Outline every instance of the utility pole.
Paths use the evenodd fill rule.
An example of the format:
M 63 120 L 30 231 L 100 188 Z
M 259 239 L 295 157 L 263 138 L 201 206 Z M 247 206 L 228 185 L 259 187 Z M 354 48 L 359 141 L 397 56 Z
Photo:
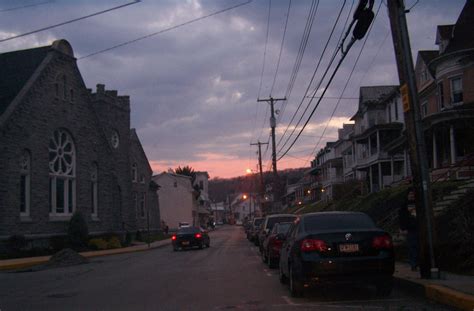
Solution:
M 403 0 L 387 0 L 388 13 L 390 22 L 400 84 L 400 90 L 402 98 L 408 145 L 412 170 L 413 182 L 415 189 L 415 200 L 419 235 L 420 274 L 422 278 L 435 278 L 439 277 L 439 272 L 436 266 L 434 251 L 434 238 L 432 202 L 430 180 L 426 156 L 426 147 L 424 138 L 414 70 L 409 37 L 407 26 L 405 13 L 406 13 Z
M 261 149 L 261 145 L 268 145 L 268 143 L 262 143 L 259 141 L 256 143 L 252 143 L 249 145 L 258 145 L 258 160 L 260 179 L 260 193 L 263 194 L 264 187 L 263 172 L 262 164 Z
M 270 124 L 271 128 L 272 146 L 272 158 L 273 180 L 273 195 L 274 197 L 273 202 L 276 202 L 280 200 L 279 193 L 279 181 L 277 169 L 276 151 L 275 134 L 276 121 L 274 107 L 274 103 L 278 101 L 285 101 L 287 97 L 283 98 L 274 98 L 270 96 L 269 98 L 265 99 L 257 99 L 257 102 L 268 102 L 270 105 L 271 111 Z

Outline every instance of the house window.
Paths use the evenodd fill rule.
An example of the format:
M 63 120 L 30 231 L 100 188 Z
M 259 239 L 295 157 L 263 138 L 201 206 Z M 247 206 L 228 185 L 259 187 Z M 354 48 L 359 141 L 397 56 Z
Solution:
M 422 117 L 423 117 L 427 116 L 428 112 L 428 103 L 427 101 L 423 101 L 421 105 L 421 109 Z
M 204 188 L 204 184 L 202 180 L 200 181 L 199 182 L 199 189 L 203 190 Z
M 65 130 L 55 130 L 50 140 L 48 148 L 49 152 L 49 167 L 50 211 L 50 215 L 71 215 L 75 209 L 75 147 L 71 136 Z
M 145 184 L 145 176 L 142 174 L 140 177 L 140 182 L 143 184 Z
M 143 193 L 141 197 L 140 204 L 140 215 L 143 219 L 145 217 L 145 213 L 146 199 L 146 193 Z
M 138 194 L 137 192 L 133 192 L 133 200 L 135 212 L 138 214 Z
M 138 174 L 137 165 L 138 164 L 134 163 L 132 165 L 132 180 L 133 182 L 137 182 L 138 178 Z
M 97 217 L 98 213 L 98 173 L 97 164 L 93 162 L 91 169 L 91 214 L 93 217 Z
M 30 179 L 31 173 L 31 158 L 30 153 L 26 150 L 24 150 L 20 160 L 20 216 L 29 216 L 30 212 L 30 201 L 31 183 Z
M 441 82 L 437 84 L 438 98 L 437 96 L 438 100 L 439 109 L 441 110 L 445 108 L 444 98 L 444 94 L 443 83 Z
M 454 104 L 458 103 L 462 103 L 463 99 L 462 79 L 461 77 L 459 77 L 451 79 L 451 93 L 452 103 Z

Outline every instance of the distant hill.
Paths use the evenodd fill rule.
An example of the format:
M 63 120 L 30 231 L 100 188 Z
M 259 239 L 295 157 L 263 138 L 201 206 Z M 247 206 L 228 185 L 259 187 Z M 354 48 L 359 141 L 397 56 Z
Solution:
M 254 175 L 248 175 L 225 179 L 221 178 L 214 178 L 209 181 L 209 193 L 210 199 L 216 202 L 225 201 L 229 195 L 232 198 L 234 194 L 243 193 L 256 192 L 260 181 L 259 173 Z M 303 168 L 287 169 L 278 172 L 283 184 L 290 183 L 288 184 L 296 183 L 299 179 L 303 177 L 305 171 L 309 170 L 308 166 Z M 264 181 L 266 185 L 271 182 L 272 172 L 264 172 Z

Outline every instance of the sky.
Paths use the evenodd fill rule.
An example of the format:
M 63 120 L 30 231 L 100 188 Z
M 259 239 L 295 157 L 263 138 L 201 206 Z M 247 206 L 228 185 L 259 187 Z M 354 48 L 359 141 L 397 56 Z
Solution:
M 278 155 L 287 149 L 282 147 L 308 103 L 305 92 L 321 94 L 326 86 L 327 78 L 320 82 L 341 34 L 345 29 L 345 22 L 358 2 L 338 0 L 316 0 L 317 8 L 304 53 L 298 53 L 311 6 L 312 0 L 286 0 L 256 0 L 239 7 L 91 57 L 81 58 L 95 52 L 193 20 L 247 1 L 243 0 L 144 0 L 135 4 L 69 24 L 0 43 L 0 53 L 49 45 L 56 39 L 66 39 L 72 45 L 78 65 L 87 87 L 94 89 L 98 82 L 131 98 L 131 126 L 136 129 L 153 170 L 157 173 L 189 164 L 196 170 L 209 172 L 211 178 L 225 178 L 244 175 L 247 168 L 257 169 L 257 148 L 249 143 L 267 142 L 269 138 L 269 105 L 265 102 L 257 102 L 257 98 L 280 98 L 286 95 L 296 60 L 300 54 L 301 63 L 287 100 L 276 102 L 277 118 L 276 138 Z M 364 45 L 364 38 L 353 45 L 300 138 L 289 152 L 277 164 L 278 169 L 309 166 L 316 153 L 329 141 L 337 140 L 337 130 L 357 112 L 359 87 L 363 86 L 399 84 L 386 5 L 376 0 L 373 10 L 378 13 Z M 84 1 L 80 0 L 0 0 L 0 40 L 132 2 L 125 0 Z M 406 0 L 406 7 L 414 6 L 407 15 L 413 58 L 419 50 L 435 49 L 436 25 L 455 23 L 466 0 Z M 271 170 L 271 147 L 262 146 L 263 170 Z M 340 11 L 341 14 L 325 53 L 321 54 Z M 308 112 L 301 118 L 304 123 L 318 99 L 311 101 Z M 289 124 L 301 102 L 302 107 Z M 284 32 L 289 7 L 288 22 Z M 320 66 L 314 75 L 319 60 Z M 293 135 L 286 146 L 293 141 Z

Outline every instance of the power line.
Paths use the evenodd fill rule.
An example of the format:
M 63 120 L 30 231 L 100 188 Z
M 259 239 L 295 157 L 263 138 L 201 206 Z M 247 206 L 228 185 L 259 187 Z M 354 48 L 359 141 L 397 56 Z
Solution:
M 322 139 L 322 138 L 325 134 L 327 129 L 330 122 L 334 116 L 337 109 L 340 103 L 346 89 L 350 81 L 361 56 L 372 29 L 375 23 L 375 19 L 376 19 L 380 10 L 382 2 L 380 2 L 380 4 L 377 10 L 376 14 L 374 18 L 374 22 L 371 24 L 366 37 L 365 38 L 361 48 L 354 64 L 342 91 L 339 99 L 333 109 L 331 116 L 328 120 L 322 133 L 322 134 L 319 139 L 311 153 L 306 161 L 307 162 L 309 162 L 309 160 L 313 155 L 317 149 Z
M 265 44 L 263 60 L 262 68 L 261 73 L 261 77 L 258 92 L 257 98 L 261 97 L 260 96 L 261 89 L 262 85 L 264 72 L 266 59 L 267 46 L 268 42 L 269 32 L 269 28 L 271 12 L 271 0 L 269 0 L 269 5 L 267 21 L 266 37 Z
M 344 1 L 343 5 L 342 5 L 325 45 L 313 74 L 304 94 L 298 106 L 282 136 L 280 138 L 278 145 L 280 144 L 289 129 L 299 110 L 303 104 L 306 97 L 315 77 L 325 53 L 331 39 L 333 35 L 335 29 L 339 21 L 340 17 L 345 5 L 346 1 Z M 311 99 L 304 110 L 289 136 L 287 138 L 283 145 L 280 149 L 279 152 L 284 148 L 296 130 L 310 106 L 312 99 Z M 330 68 L 339 50 L 339 44 L 335 50 L 329 63 L 316 89 L 320 89 L 319 88 L 322 82 Z
M 138 3 L 141 0 L 136 0 L 132 2 L 131 2 L 118 6 L 108 9 L 91 14 L 70 20 L 53 25 L 48 26 L 35 30 L 31 31 L 18 35 L 13 36 L 3 39 L 0 40 L 0 43 L 3 42 L 9 41 L 14 39 L 26 36 L 36 33 L 55 28 L 78 21 L 86 19 L 95 16 L 99 15 L 115 10 L 131 5 Z
M 130 40 L 96 52 L 87 55 L 79 58 L 79 60 L 87 58 L 121 47 L 143 40 L 171 30 L 173 30 L 183 26 L 188 25 L 193 23 L 222 13 L 248 4 L 254 1 L 252 0 L 247 1 L 239 4 L 222 10 L 216 11 L 207 15 L 194 19 L 188 21 L 168 28 L 136 38 L 137 39 Z
M 273 81 L 270 91 L 270 96 L 271 96 L 273 91 L 276 80 L 278 74 L 281 58 L 282 53 L 284 44 L 289 17 L 291 6 L 292 1 L 290 0 L 289 1 L 288 9 L 287 11 L 285 24 L 280 49 L 277 65 Z
M 51 1 L 48 1 L 26 5 L 10 8 L 5 9 L 1 9 L 0 12 L 6 12 L 10 11 L 19 10 L 25 8 L 34 7 L 46 4 L 53 2 L 53 0 L 49 0 Z
M 355 16 L 348 29 L 345 36 L 342 41 L 340 46 L 341 48 L 342 56 L 335 68 L 318 101 L 313 109 L 310 114 L 305 123 L 289 147 L 285 151 L 278 159 L 279 160 L 283 158 L 291 149 L 297 141 L 311 119 L 328 89 L 340 67 L 356 40 L 359 40 L 366 35 L 368 28 L 372 24 L 374 16 L 372 10 L 373 1 L 371 1 L 369 9 L 362 8 L 367 14 L 361 15 L 364 16 L 360 19 Z M 343 45 L 345 40 L 356 19 L 357 19 L 357 24 L 354 29 L 353 35 L 350 41 L 347 46 L 344 52 Z M 363 2 L 360 2 L 357 9 L 360 9 Z M 311 98 L 308 105 L 312 102 L 313 98 Z M 318 90 L 316 88 L 315 92 Z

